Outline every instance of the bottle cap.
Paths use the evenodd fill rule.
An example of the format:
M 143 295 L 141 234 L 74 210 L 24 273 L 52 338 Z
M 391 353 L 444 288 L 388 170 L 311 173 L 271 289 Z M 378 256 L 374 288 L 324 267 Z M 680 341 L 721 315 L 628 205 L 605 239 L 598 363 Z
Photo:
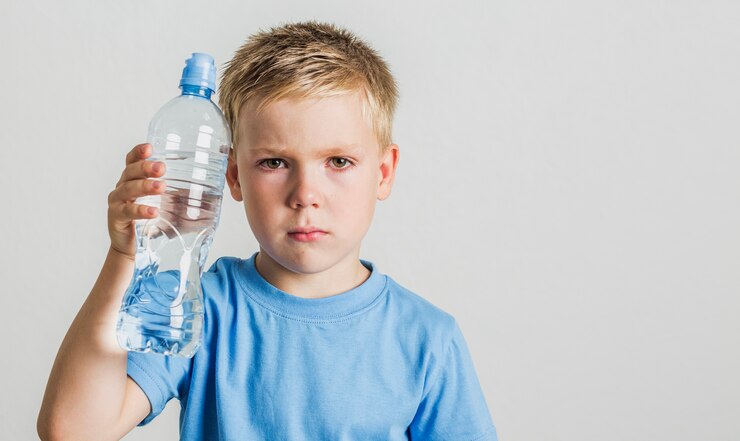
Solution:
M 204 53 L 193 53 L 191 58 L 187 59 L 185 68 L 183 70 L 179 86 L 188 85 L 210 88 L 215 93 L 216 69 L 215 62 L 213 57 Z

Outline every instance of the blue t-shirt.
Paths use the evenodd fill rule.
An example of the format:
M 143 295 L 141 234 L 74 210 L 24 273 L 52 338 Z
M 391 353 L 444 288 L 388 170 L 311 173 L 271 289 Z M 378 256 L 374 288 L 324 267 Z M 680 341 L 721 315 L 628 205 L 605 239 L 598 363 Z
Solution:
M 255 253 L 248 260 L 221 256 L 201 278 L 205 312 L 203 342 L 193 358 L 172 357 L 151 353 L 128 352 L 128 375 L 142 388 L 151 403 L 152 411 L 139 425 L 146 425 L 161 412 L 172 397 L 181 400 L 180 435 L 182 440 L 405 440 L 494 441 L 498 438 L 465 341 L 454 317 L 379 272 L 370 261 L 360 260 L 372 273 L 363 284 L 342 294 L 318 299 L 300 298 L 275 288 L 255 268 Z

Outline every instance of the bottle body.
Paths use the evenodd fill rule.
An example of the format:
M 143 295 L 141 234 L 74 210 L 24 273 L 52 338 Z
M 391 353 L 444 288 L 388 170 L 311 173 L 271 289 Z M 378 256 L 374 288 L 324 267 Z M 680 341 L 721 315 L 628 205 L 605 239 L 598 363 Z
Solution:
M 117 322 L 118 345 L 130 351 L 145 352 L 153 351 L 160 354 L 192 357 L 201 343 L 204 318 L 204 310 L 200 280 L 207 255 L 219 222 L 228 154 L 231 138 L 229 129 L 220 110 L 210 99 L 210 91 L 205 88 L 205 93 L 185 93 L 187 88 L 183 88 L 183 94 L 171 100 L 160 109 L 150 123 L 147 141 L 152 144 L 153 150 L 150 160 L 165 162 L 166 174 L 161 178 L 166 184 L 166 191 L 159 195 L 149 195 L 137 199 L 136 203 L 159 208 L 158 218 L 137 220 L 135 226 L 137 246 L 134 273 L 123 299 Z

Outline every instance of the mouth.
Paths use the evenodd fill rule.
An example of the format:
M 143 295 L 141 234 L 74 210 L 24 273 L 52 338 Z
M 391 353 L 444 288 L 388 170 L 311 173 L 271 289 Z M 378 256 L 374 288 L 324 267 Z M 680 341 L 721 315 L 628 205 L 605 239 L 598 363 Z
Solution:
M 327 233 L 320 231 L 312 231 L 314 232 L 304 233 L 299 232 L 293 233 L 288 233 L 289 237 L 296 241 L 303 242 L 313 242 L 319 240 L 324 237 Z
M 308 234 L 317 232 L 322 233 L 326 233 L 325 231 L 317 227 L 310 226 L 308 227 L 302 227 L 293 229 L 288 232 L 290 234 Z

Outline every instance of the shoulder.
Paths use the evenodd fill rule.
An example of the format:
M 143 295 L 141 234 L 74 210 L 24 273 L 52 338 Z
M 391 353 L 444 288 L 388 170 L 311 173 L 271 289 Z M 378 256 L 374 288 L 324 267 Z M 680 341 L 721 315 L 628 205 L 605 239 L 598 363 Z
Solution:
M 229 256 L 221 256 L 213 262 L 207 271 L 203 272 L 201 279 L 203 283 L 214 284 L 212 283 L 224 284 L 235 281 L 234 273 L 241 260 L 240 258 Z
M 455 318 L 449 313 L 417 293 L 395 281 L 391 276 L 387 276 L 387 287 L 390 301 L 393 302 L 400 312 L 418 315 L 423 322 L 438 326 L 450 326 L 454 324 Z
M 239 263 L 242 259 L 232 256 L 221 256 L 214 261 L 209 268 L 204 274 L 220 274 L 227 273 L 231 272 L 232 268 Z
M 202 273 L 200 280 L 204 300 L 206 304 L 217 308 L 223 305 L 233 293 L 237 292 L 235 272 L 242 259 L 230 256 L 222 256 L 212 263 L 208 270 Z
M 387 275 L 388 307 L 398 319 L 408 336 L 418 339 L 420 344 L 430 346 L 426 349 L 442 349 L 447 345 L 454 334 L 457 327 L 457 322 L 453 315 L 434 304 L 419 294 L 403 286 Z

